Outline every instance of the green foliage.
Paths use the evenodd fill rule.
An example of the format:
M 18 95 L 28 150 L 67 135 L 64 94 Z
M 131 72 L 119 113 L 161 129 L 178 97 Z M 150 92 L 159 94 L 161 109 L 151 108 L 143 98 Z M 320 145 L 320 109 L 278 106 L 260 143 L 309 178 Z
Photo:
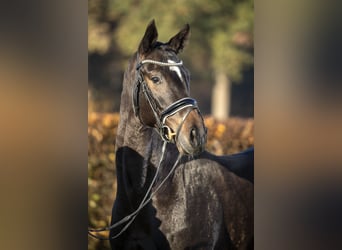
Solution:
M 88 48 L 89 52 L 97 52 L 101 54 L 105 54 L 108 50 L 110 46 L 111 42 L 111 40 L 108 34 L 109 28 L 107 23 L 99 22 L 98 22 L 93 19 L 88 19 Z
M 218 70 L 226 72 L 231 79 L 235 81 L 241 81 L 242 73 L 243 68 L 252 64 L 253 64 L 253 56 L 252 52 L 253 44 L 254 14 L 252 1 L 247 1 L 236 5 L 234 15 L 231 16 L 231 21 L 226 23 L 221 29 L 216 29 L 211 40 L 211 45 L 213 49 L 213 53 L 212 62 L 215 67 Z
M 141 1 L 131 0 L 125 1 L 103 0 L 89 0 L 89 48 L 89 52 L 107 53 L 111 46 L 116 46 L 124 56 L 131 55 L 136 49 L 145 30 L 147 23 L 154 18 L 156 20 L 160 41 L 168 41 L 171 35 L 176 34 L 185 23 L 190 23 L 192 33 L 191 44 L 184 54 L 185 60 L 194 60 L 194 67 L 198 67 L 198 71 L 203 71 L 203 67 L 224 71 L 234 80 L 239 80 L 244 67 L 253 63 L 253 44 L 254 8 L 252 0 L 204 0 L 190 1 L 182 0 L 166 1 L 145 0 Z

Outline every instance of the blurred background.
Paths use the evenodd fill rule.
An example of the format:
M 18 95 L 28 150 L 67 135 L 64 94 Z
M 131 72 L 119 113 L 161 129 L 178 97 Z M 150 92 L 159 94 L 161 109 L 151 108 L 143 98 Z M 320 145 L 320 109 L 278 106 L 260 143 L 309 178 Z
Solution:
M 205 114 L 213 114 L 216 118 L 224 119 L 229 116 L 254 117 L 254 89 L 253 74 L 254 70 L 253 57 L 254 48 L 253 43 L 254 16 L 253 1 L 249 0 L 238 1 L 234 0 L 217 0 L 209 1 L 205 0 L 191 1 L 178 0 L 166 2 L 149 0 L 137 1 L 89 0 L 88 19 L 88 45 L 89 81 L 88 86 L 89 112 L 115 112 L 119 110 L 120 97 L 123 74 L 128 62 L 129 57 L 135 52 L 144 34 L 147 25 L 151 20 L 155 19 L 159 35 L 159 41 L 166 42 L 182 28 L 186 23 L 190 23 L 191 31 L 190 42 L 180 57 L 191 73 L 191 95 L 198 100 L 201 110 Z
M 0 88 L 0 158 L 1 232 L 0 243 L 1 249 L 85 249 L 90 246 L 87 235 L 87 226 L 107 220 L 108 212 L 89 217 L 95 207 L 105 207 L 97 200 L 101 193 L 90 189 L 101 183 L 108 185 L 113 182 L 93 182 L 93 177 L 89 178 L 89 159 L 97 159 L 97 170 L 107 168 L 112 172 L 106 173 L 97 171 L 96 179 L 115 179 L 113 162 L 107 163 L 114 156 L 89 158 L 89 143 L 95 135 L 98 144 L 104 138 L 109 138 L 107 145 L 114 145 L 114 138 L 104 137 L 95 131 L 90 137 L 89 120 L 100 121 L 95 127 L 115 131 L 115 113 L 88 113 L 89 86 L 88 75 L 90 68 L 88 41 L 89 17 L 92 8 L 89 1 L 34 1 L 6 1 L 0 9 Z M 294 0 L 280 1 L 255 0 L 254 57 L 254 87 L 255 155 L 255 249 L 342 249 L 342 159 L 341 155 L 342 141 L 342 90 L 342 29 L 341 1 L 298 1 Z M 133 50 L 139 42 L 147 24 L 154 16 L 161 34 L 164 24 L 167 28 L 161 40 L 166 40 L 188 21 L 193 29 L 192 40 L 181 56 L 194 75 L 197 60 L 185 61 L 187 55 L 196 41 L 194 26 L 212 19 L 204 7 L 196 22 L 185 20 L 173 27 L 173 22 L 166 21 L 154 10 L 155 6 L 147 5 L 149 9 L 140 29 L 134 30 L 137 36 Z M 226 120 L 218 121 L 209 117 L 213 133 L 230 141 L 230 125 L 225 125 Z M 201 110 L 206 108 L 209 116 L 211 102 L 209 98 L 205 108 L 200 99 Z M 237 140 L 233 144 L 246 145 L 249 139 Z M 192 88 L 194 94 L 196 81 L 193 74 Z M 190 56 L 208 52 L 200 49 Z M 141 15 L 135 11 L 135 16 L 128 23 Z M 143 12 L 145 7 L 136 3 Z M 95 199 L 89 198 L 89 194 L 94 194 Z M 105 124 L 109 124 L 112 128 L 106 129 Z M 190 4 L 184 1 L 179 6 Z M 166 7 L 171 9 L 170 0 Z M 128 12 L 134 11 L 134 5 Z
M 197 100 L 201 111 L 205 116 L 205 122 L 209 131 L 206 149 L 216 154 L 231 154 L 247 148 L 254 144 L 254 55 L 253 33 L 254 27 L 254 10 L 253 1 L 217 0 L 209 1 L 205 0 L 191 1 L 178 0 L 166 2 L 149 0 L 137 1 L 89 0 L 88 5 L 88 190 L 89 222 L 90 226 L 98 228 L 109 224 L 113 202 L 115 198 L 116 187 L 115 166 L 115 140 L 118 122 L 120 118 L 118 113 L 119 109 L 123 75 L 129 59 L 137 49 L 144 34 L 147 25 L 151 20 L 155 19 L 160 41 L 166 42 L 188 23 L 191 28 L 191 36 L 188 44 L 179 56 L 191 73 L 191 96 Z M 108 242 L 89 238 L 88 249 L 109 249 Z M 100 236 L 108 237 L 108 231 L 100 234 Z

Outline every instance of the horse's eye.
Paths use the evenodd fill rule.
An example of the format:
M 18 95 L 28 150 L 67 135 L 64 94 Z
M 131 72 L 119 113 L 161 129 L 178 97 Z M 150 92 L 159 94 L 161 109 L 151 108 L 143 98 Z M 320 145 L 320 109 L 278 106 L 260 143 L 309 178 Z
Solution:
M 155 84 L 159 84 L 161 81 L 159 77 L 155 76 L 154 75 L 151 79 L 151 81 Z

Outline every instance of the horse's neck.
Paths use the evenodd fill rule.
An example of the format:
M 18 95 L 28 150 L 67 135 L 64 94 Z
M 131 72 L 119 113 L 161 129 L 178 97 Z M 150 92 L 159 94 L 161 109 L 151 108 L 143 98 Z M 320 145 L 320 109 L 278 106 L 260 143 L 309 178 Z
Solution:
M 153 142 L 157 143 L 160 142 L 160 137 L 152 136 L 154 132 L 152 128 L 142 125 L 139 119 L 135 115 L 133 109 L 133 100 L 132 95 L 133 91 L 133 87 L 135 83 L 136 59 L 136 53 L 131 59 L 127 68 L 124 75 L 123 88 L 121 96 L 120 113 L 120 120 L 117 133 L 116 144 L 116 150 L 123 147 L 129 148 L 137 153 L 144 158 L 149 157 L 152 152 L 149 148 Z
M 125 190 L 124 195 L 128 193 L 132 194 L 132 199 L 141 200 L 135 196 L 141 196 L 150 184 L 161 156 L 163 142 L 160 137 L 153 128 L 142 125 L 138 117 L 135 116 L 133 109 L 132 91 L 133 89 L 135 78 L 135 61 L 133 57 L 129 64 L 129 65 L 125 72 L 123 84 L 123 90 L 121 95 L 120 116 L 120 120 L 117 133 L 116 144 L 116 165 L 117 169 L 118 185 L 121 185 L 121 189 Z M 164 160 L 162 171 L 168 171 L 168 166 L 174 161 L 175 157 L 174 153 L 178 152 L 174 145 L 168 144 Z
M 152 157 L 153 151 L 159 149 L 152 146 L 153 142 L 152 134 L 154 133 L 153 129 L 142 125 L 139 120 L 133 113 L 132 92 L 134 81 L 134 74 L 135 68 L 133 59 L 130 63 L 124 75 L 123 90 L 121 95 L 120 116 L 120 120 L 117 133 L 116 144 L 116 161 L 118 184 L 121 190 L 125 191 L 118 195 L 129 195 L 128 199 L 132 201 L 136 200 L 140 200 L 140 196 L 144 194 L 145 191 L 151 182 L 151 177 L 154 173 L 155 157 Z M 135 208 L 137 204 L 130 204 Z
M 132 106 L 132 103 L 128 102 L 131 100 L 130 95 L 127 94 L 127 91 L 124 90 L 121 97 L 120 120 L 118 127 L 117 135 L 116 140 L 116 151 L 123 147 L 132 149 L 141 156 L 144 157 L 148 157 L 146 149 L 152 142 L 152 137 L 153 129 L 145 126 L 141 124 L 139 120 L 134 114 Z

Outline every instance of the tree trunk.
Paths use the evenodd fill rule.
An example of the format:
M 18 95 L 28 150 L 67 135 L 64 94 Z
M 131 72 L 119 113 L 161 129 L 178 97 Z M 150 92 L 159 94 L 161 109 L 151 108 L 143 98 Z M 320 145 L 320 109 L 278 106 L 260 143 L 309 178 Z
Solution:
M 221 120 L 225 119 L 229 117 L 230 105 L 230 99 L 231 83 L 229 79 L 225 73 L 221 71 L 217 71 L 215 75 L 215 84 L 212 93 L 212 115 L 217 119 Z

